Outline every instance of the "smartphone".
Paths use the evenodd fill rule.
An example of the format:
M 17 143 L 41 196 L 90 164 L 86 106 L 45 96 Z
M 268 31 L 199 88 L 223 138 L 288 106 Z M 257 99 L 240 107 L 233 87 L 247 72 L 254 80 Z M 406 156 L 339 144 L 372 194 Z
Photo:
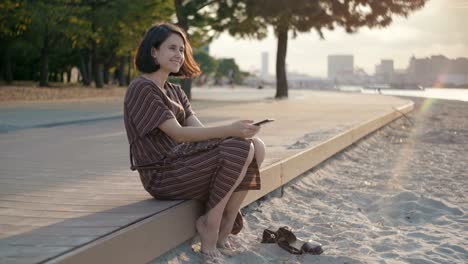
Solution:
M 265 119 L 263 120 L 252 124 L 258 126 L 271 122 L 276 121 L 273 119 Z

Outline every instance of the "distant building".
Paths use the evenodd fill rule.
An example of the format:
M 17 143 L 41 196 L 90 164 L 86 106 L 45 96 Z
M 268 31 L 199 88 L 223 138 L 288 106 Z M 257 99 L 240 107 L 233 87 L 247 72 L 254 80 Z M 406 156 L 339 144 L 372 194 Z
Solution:
M 385 84 L 389 84 L 391 81 L 393 77 L 394 73 L 394 64 L 393 60 L 387 59 L 382 59 L 380 64 L 375 65 L 375 74 L 374 78 L 376 83 Z
M 354 80 L 354 55 L 330 55 L 327 57 L 328 71 L 328 79 L 336 83 L 352 83 Z
M 407 82 L 418 84 L 428 87 L 436 86 L 464 86 L 468 85 L 468 58 L 447 59 L 447 57 L 440 55 L 432 56 L 428 58 L 423 58 L 419 59 L 414 57 L 411 57 L 407 72 Z

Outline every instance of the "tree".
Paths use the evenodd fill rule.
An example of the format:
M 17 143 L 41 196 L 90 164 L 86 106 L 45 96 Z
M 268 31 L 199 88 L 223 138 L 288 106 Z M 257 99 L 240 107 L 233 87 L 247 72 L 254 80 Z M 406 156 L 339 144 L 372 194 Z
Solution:
M 119 0 L 123 2 L 119 4 L 121 11 L 118 17 L 117 27 L 119 38 L 119 44 L 116 53 L 118 60 L 119 85 L 124 86 L 125 67 L 130 72 L 132 64 L 132 54 L 134 54 L 139 43 L 143 37 L 147 29 L 155 22 L 168 21 L 175 13 L 174 7 L 172 2 L 165 0 L 133 0 L 135 1 Z M 128 74 L 128 81 L 132 74 Z
M 30 34 L 38 34 L 41 38 L 39 43 L 35 43 L 40 46 L 40 73 L 39 86 L 48 86 L 49 76 L 49 62 L 51 50 L 55 49 L 64 41 L 66 37 L 64 33 L 66 31 L 68 19 L 67 18 L 70 13 L 70 9 L 66 5 L 67 1 L 45 0 L 37 0 L 28 5 L 29 10 L 32 15 L 32 23 L 30 29 Z
M 201 67 L 202 74 L 197 78 L 198 80 L 197 84 L 201 85 L 206 84 L 208 79 L 211 74 L 214 74 L 217 68 L 218 64 L 217 60 L 209 55 L 208 53 L 202 50 L 196 50 L 194 53 L 194 57 L 195 61 L 200 64 L 200 69 Z
M 83 83 L 89 86 L 94 79 L 97 88 L 109 81 L 109 72 L 116 68 L 120 69 L 119 78 L 121 85 L 125 85 L 125 80 L 129 81 L 131 77 L 132 56 L 145 32 L 154 22 L 167 20 L 174 16 L 174 8 L 171 1 L 163 0 L 47 0 L 3 0 L 0 4 L 0 55 L 2 59 L 1 70 L 3 79 L 10 83 L 13 79 L 13 73 L 22 78 L 40 79 L 40 86 L 48 86 L 49 74 L 58 80 L 63 72 L 69 72 L 74 65 L 79 65 L 81 72 Z
M 0 4 L 0 57 L 2 58 L 1 65 L 1 76 L 7 83 L 11 83 L 13 81 L 12 66 L 12 50 L 16 41 L 24 34 L 31 22 L 30 14 L 25 7 L 25 1 L 3 0 Z
M 199 48 L 213 39 L 215 35 L 213 30 L 215 19 L 213 16 L 213 10 L 208 6 L 219 1 L 215 0 L 194 0 L 190 1 L 174 0 L 174 5 L 178 22 L 176 23 L 187 33 L 187 37 L 194 48 Z M 191 79 L 184 79 L 182 82 L 182 87 L 188 98 L 191 99 Z
M 237 83 L 240 81 L 241 73 L 239 68 L 234 59 L 230 58 L 223 58 L 218 60 L 218 66 L 216 70 L 215 76 L 216 80 L 218 80 L 224 77 L 228 78 Z
M 80 0 L 72 5 L 75 9 L 75 14 L 72 19 L 73 21 L 73 30 L 69 31 L 69 36 L 73 41 L 73 46 L 79 49 L 81 71 L 85 85 L 90 85 L 91 81 L 94 80 L 97 88 L 103 87 L 104 83 L 108 82 L 111 68 L 116 68 L 118 75 L 119 85 L 123 86 L 129 83 L 131 78 L 132 56 L 144 34 L 151 24 L 159 20 L 166 20 L 175 12 L 170 2 L 162 0 L 136 0 L 132 1 L 122 0 Z
M 315 1 L 301 0 L 288 1 L 284 0 L 233 0 L 224 2 L 217 10 L 219 21 L 224 21 L 221 27 L 228 27 L 231 35 L 244 37 L 248 36 L 260 39 L 264 37 L 267 26 L 272 26 L 278 41 L 277 46 L 276 77 L 277 81 L 276 98 L 284 98 L 288 96 L 288 90 L 285 66 L 288 36 L 290 32 L 294 38 L 300 32 L 307 32 L 314 30 L 319 34 L 320 38 L 324 38 L 323 29 L 332 30 L 336 27 L 344 27 L 347 33 L 354 33 L 360 28 L 366 26 L 370 28 L 388 26 L 392 21 L 392 16 L 397 15 L 407 17 L 409 13 L 423 7 L 427 0 L 319 0 Z

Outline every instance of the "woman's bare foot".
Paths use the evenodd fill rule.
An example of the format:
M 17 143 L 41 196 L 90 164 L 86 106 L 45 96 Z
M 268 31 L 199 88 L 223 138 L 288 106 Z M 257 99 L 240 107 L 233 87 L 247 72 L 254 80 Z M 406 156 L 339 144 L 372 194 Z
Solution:
M 196 228 L 201 240 L 201 252 L 206 256 L 214 258 L 221 257 L 220 251 L 216 248 L 216 244 L 218 239 L 218 230 L 212 228 L 210 229 L 207 225 L 206 216 L 204 215 L 200 217 L 199 217 L 196 222 Z
M 233 257 L 239 254 L 241 246 L 240 243 L 235 241 L 231 235 L 229 235 L 226 239 L 222 240 L 218 240 L 217 246 L 220 252 L 224 255 L 228 257 Z
M 231 234 L 232 228 L 234 221 L 233 219 L 228 219 L 225 217 L 223 217 L 221 222 L 220 229 L 217 242 L 217 247 L 219 248 L 234 249 L 228 239 L 229 235 Z
M 232 250 L 236 250 L 240 248 L 241 246 L 239 242 L 232 239 L 232 235 L 231 237 L 230 235 L 223 239 L 218 239 L 217 246 L 219 248 L 227 249 Z

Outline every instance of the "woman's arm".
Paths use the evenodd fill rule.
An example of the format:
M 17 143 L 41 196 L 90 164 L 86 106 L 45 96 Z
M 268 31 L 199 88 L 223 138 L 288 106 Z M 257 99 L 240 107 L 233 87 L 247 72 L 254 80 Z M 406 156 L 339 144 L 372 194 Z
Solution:
M 204 127 L 204 126 L 198 118 L 193 114 L 194 115 L 190 115 L 185 121 L 186 126 L 195 127 Z
M 163 122 L 159 127 L 162 131 L 179 143 L 184 142 L 193 142 L 206 140 L 211 139 L 227 137 L 232 136 L 246 138 L 250 138 L 257 134 L 260 128 L 259 126 L 252 125 L 253 121 L 251 120 L 243 120 L 237 121 L 229 125 L 213 127 L 182 127 L 176 119 L 172 118 Z

